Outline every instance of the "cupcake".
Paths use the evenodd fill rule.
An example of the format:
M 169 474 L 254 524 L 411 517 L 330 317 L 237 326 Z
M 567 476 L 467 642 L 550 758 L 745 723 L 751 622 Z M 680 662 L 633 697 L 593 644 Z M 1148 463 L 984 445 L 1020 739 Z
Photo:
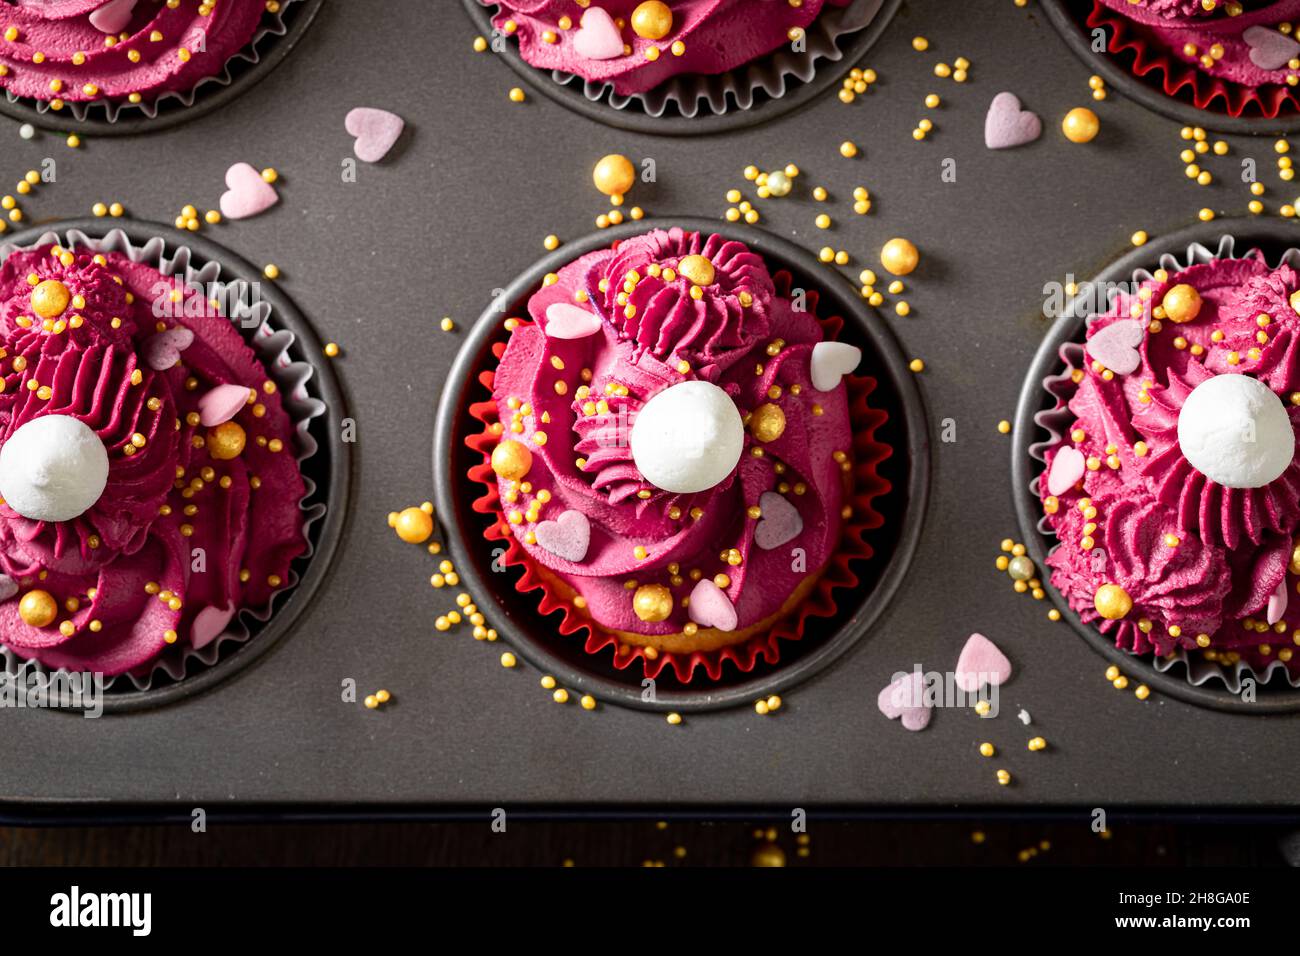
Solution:
M 737 240 L 672 229 L 656 230 L 582 256 L 551 275 L 527 301 L 528 320 L 512 319 L 496 368 L 484 376 L 492 399 L 470 409 L 487 427 L 469 441 L 485 458 L 470 474 L 490 487 L 475 507 L 495 518 L 487 537 L 510 542 L 504 562 L 525 568 L 519 590 L 542 590 L 541 611 L 563 610 L 562 634 L 586 628 L 590 653 L 612 647 L 617 668 L 640 660 L 651 677 L 669 663 L 684 682 L 700 664 L 716 680 L 726 659 L 748 672 L 759 658 L 776 663 L 778 639 L 799 637 L 802 611 L 831 615 L 830 582 L 857 584 L 842 563 L 855 554 L 870 554 L 861 534 L 880 523 L 870 499 L 888 489 L 874 468 L 890 452 L 873 439 L 885 416 L 864 402 L 874 382 L 851 377 L 862 356 L 855 346 L 829 340 L 840 320 L 817 318 L 815 295 L 790 288 L 789 274 L 772 275 L 762 257 Z
M 1128 652 L 1169 657 L 1181 655 L 1260 670 L 1280 661 L 1295 675 L 1292 645 L 1300 640 L 1300 608 L 1290 604 L 1300 572 L 1300 469 L 1296 462 L 1295 427 L 1300 418 L 1300 314 L 1300 275 L 1286 262 L 1272 269 L 1257 250 L 1240 259 L 1216 258 L 1174 271 L 1162 269 L 1124 294 L 1089 324 L 1083 358 L 1061 381 L 1060 405 L 1051 416 L 1064 427 L 1047 449 L 1038 488 L 1046 525 L 1060 541 L 1048 558 L 1052 583 L 1080 616 Z
M 635 104 L 632 118 L 602 117 L 616 125 L 625 125 L 641 115 L 667 120 L 657 128 L 666 133 L 676 121 L 751 109 L 764 97 L 783 98 L 792 86 L 813 82 L 819 60 L 838 61 L 846 57 L 847 37 L 862 37 L 852 55 L 860 55 L 875 37 L 866 29 L 878 20 L 882 23 L 897 8 L 897 0 L 805 0 L 797 5 L 780 0 L 680 0 L 671 4 L 654 0 L 596 0 L 578 5 L 567 0 L 475 0 L 494 12 L 481 18 L 497 35 L 517 39 L 521 63 L 548 72 L 554 82 L 541 87 L 552 92 L 569 87 L 568 105 L 585 113 L 598 100 L 620 112 Z
M 300 503 L 307 491 L 296 457 L 297 433 L 278 388 L 232 321 L 219 314 L 213 293 L 119 252 L 73 251 L 50 244 L 11 253 L 0 268 L 0 588 L 0 644 L 14 656 L 54 669 L 141 677 L 163 660 L 200 651 L 221 636 L 241 611 L 264 612 L 276 593 L 292 582 L 290 564 L 308 549 Z
M 277 23 L 280 8 L 293 0 L 272 4 L 264 0 L 228 0 L 172 2 L 168 0 L 20 0 L 0 13 L 0 88 L 14 98 L 42 101 L 55 110 L 66 104 L 151 105 L 167 94 L 189 94 L 202 80 L 222 76 L 229 61 L 246 48 L 263 28 Z
M 1296 86 L 1300 81 L 1300 44 L 1292 36 L 1292 25 L 1300 16 L 1300 0 L 1257 0 L 1253 2 L 1204 2 L 1200 0 L 1093 0 L 1088 22 L 1089 27 L 1108 26 L 1111 30 L 1110 53 L 1123 53 L 1137 76 L 1156 74 L 1167 94 L 1188 93 L 1198 108 L 1214 107 L 1236 117 L 1248 111 L 1271 117 L 1296 110 Z
M 754 4 L 730 0 L 694 0 L 672 4 L 656 0 L 596 0 L 580 10 L 569 0 L 483 0 L 485 6 L 499 7 L 491 22 L 498 32 L 517 37 L 522 58 L 532 66 L 579 76 L 584 80 L 610 84 L 618 95 L 640 94 L 681 74 L 720 74 L 749 63 L 796 39 L 818 16 L 824 7 L 846 7 L 852 0 L 808 0 L 798 6 L 782 2 Z

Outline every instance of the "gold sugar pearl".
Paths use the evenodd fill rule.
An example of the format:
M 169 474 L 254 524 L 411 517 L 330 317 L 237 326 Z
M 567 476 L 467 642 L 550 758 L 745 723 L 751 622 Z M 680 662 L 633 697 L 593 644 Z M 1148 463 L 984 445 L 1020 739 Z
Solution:
M 1100 121 L 1096 113 L 1086 107 L 1076 107 L 1068 112 L 1062 122 L 1062 130 L 1067 139 L 1072 142 L 1081 144 L 1089 142 L 1095 138 L 1100 130 Z
M 409 507 L 397 514 L 393 527 L 399 537 L 407 543 L 420 544 L 428 540 L 433 531 L 433 520 L 430 514 L 418 507 Z
M 50 593 L 36 588 L 24 594 L 19 603 L 19 616 L 28 627 L 43 628 L 53 623 L 58 614 L 58 604 Z
M 637 588 L 633 598 L 633 609 L 640 620 L 652 623 L 664 621 L 671 615 L 674 605 L 672 594 L 668 588 L 659 584 L 647 584 Z
M 886 242 L 881 250 L 880 259 L 882 266 L 892 274 L 898 276 L 909 274 L 914 271 L 919 262 L 919 253 L 915 245 L 905 238 L 893 238 Z
M 241 456 L 246 444 L 246 434 L 243 428 L 237 422 L 229 421 L 208 430 L 206 438 L 206 447 L 210 456 L 218 460 L 231 460 Z
M 1167 290 L 1162 298 L 1161 305 L 1165 317 L 1179 325 L 1193 321 L 1197 316 L 1202 306 L 1202 299 L 1198 291 L 1192 285 L 1181 283 Z
M 786 428 L 786 417 L 781 407 L 771 402 L 761 405 L 753 411 L 749 419 L 748 426 L 755 439 L 764 443 L 775 441 L 783 435 Z
M 593 170 L 593 182 L 598 190 L 608 196 L 622 195 L 629 191 L 635 183 L 636 175 L 635 168 L 628 158 L 620 154 L 609 154 L 599 160 Z
M 634 33 L 641 38 L 654 41 L 665 38 L 673 29 L 673 14 L 669 5 L 661 0 L 645 0 L 633 10 L 629 22 Z

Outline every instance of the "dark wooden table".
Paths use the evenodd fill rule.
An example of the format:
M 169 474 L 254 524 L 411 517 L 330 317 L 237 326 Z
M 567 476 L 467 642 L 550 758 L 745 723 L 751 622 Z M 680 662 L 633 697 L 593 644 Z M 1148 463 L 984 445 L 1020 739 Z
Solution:
M 742 866 L 783 854 L 788 866 L 923 865 L 1277 866 L 1285 863 L 1278 843 L 1285 829 L 1259 825 L 1120 825 L 1106 840 L 1077 823 L 938 822 L 828 823 L 811 825 L 806 846 L 792 834 L 745 823 L 616 822 L 576 823 L 517 821 L 500 835 L 484 824 L 314 824 L 210 826 L 207 833 L 195 834 L 186 826 L 0 828 L 0 865 L 113 866 L 310 866 L 387 865 L 550 866 L 565 865 L 637 866 L 646 864 Z

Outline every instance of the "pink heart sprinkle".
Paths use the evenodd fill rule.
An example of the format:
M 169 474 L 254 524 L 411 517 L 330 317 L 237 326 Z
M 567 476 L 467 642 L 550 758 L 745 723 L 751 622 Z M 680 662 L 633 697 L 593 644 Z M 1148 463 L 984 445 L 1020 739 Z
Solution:
M 91 25 L 102 33 L 113 35 L 123 32 L 129 24 L 137 0 L 108 0 L 108 2 L 91 13 L 88 18 Z
M 999 686 L 1009 678 L 1012 672 L 1011 662 L 989 639 L 975 632 L 969 638 L 962 650 L 954 674 L 954 681 L 960 689 L 969 693 L 977 692 L 982 685 Z
M 1054 456 L 1047 480 L 1047 487 L 1050 495 L 1062 495 L 1071 490 L 1084 476 L 1086 469 L 1086 460 L 1082 453 L 1072 447 L 1066 446 L 1058 450 Z
M 143 351 L 145 360 L 149 368 L 155 371 L 165 371 L 176 365 L 180 360 L 180 353 L 186 349 L 193 343 L 194 335 L 191 330 L 184 328 L 176 328 L 152 335 L 145 343 Z
M 576 563 L 583 561 L 587 553 L 590 540 L 590 524 L 586 515 L 581 512 L 567 509 L 554 520 L 540 522 L 535 526 L 534 533 L 538 545 L 547 551 L 569 562 Z
M 1257 25 L 1243 30 L 1242 37 L 1250 48 L 1249 58 L 1254 65 L 1264 70 L 1274 70 L 1284 68 L 1289 61 L 1300 53 L 1300 43 L 1274 29 Z
M 1285 577 L 1279 583 L 1277 589 L 1270 595 L 1267 606 L 1266 617 L 1268 625 L 1273 626 L 1285 616 L 1289 601 L 1289 594 Z
M 210 428 L 232 420 L 247 404 L 250 393 L 249 387 L 232 384 L 224 384 L 215 387 L 200 397 L 198 405 L 201 425 Z
M 792 540 L 800 534 L 803 529 L 803 520 L 795 506 L 779 493 L 769 491 L 760 495 L 759 506 L 762 515 L 754 530 L 754 543 L 763 550 L 772 550 Z
M 569 340 L 582 338 L 592 335 L 600 329 L 600 318 L 594 314 L 569 303 L 557 302 L 547 306 L 545 333 L 548 337 Z
M 233 220 L 249 218 L 265 211 L 278 202 L 279 197 L 274 187 L 263 179 L 260 172 L 247 163 L 241 162 L 229 167 L 225 179 L 228 190 L 220 197 L 220 210 L 225 217 Z
M 702 626 L 713 627 L 725 632 L 735 631 L 738 623 L 738 614 L 734 605 L 724 592 L 711 580 L 706 578 L 700 580 L 693 589 L 689 598 L 688 612 L 692 621 Z
M 624 54 L 624 44 L 618 28 L 610 14 L 604 9 L 597 7 L 591 7 L 582 15 L 580 28 L 574 35 L 573 48 L 579 55 L 592 60 L 605 60 L 620 57 Z
M 920 672 L 914 670 L 899 677 L 880 692 L 877 701 L 879 711 L 891 720 L 901 718 L 902 727 L 910 731 L 919 731 L 925 729 L 931 718 L 931 708 L 925 703 L 924 678 Z
M 1005 149 L 1027 144 L 1040 137 L 1042 129 L 1041 118 L 1031 111 L 1021 109 L 1021 103 L 1017 96 L 1010 92 L 1001 92 L 994 97 L 987 112 L 985 123 L 985 142 L 988 149 Z
M 191 644 L 194 649 L 201 649 L 224 632 L 234 613 L 233 605 L 228 604 L 224 609 L 208 606 L 197 613 L 191 626 Z
M 1125 376 L 1136 370 L 1141 360 L 1138 349 L 1145 337 L 1145 326 L 1136 320 L 1124 319 L 1103 327 L 1086 340 L 1086 348 L 1091 357 L 1116 374 Z
M 402 134 L 405 124 L 403 118 L 394 113 L 376 108 L 360 107 L 352 110 L 345 116 L 345 130 L 355 138 L 354 152 L 358 159 L 375 164 L 384 158 Z

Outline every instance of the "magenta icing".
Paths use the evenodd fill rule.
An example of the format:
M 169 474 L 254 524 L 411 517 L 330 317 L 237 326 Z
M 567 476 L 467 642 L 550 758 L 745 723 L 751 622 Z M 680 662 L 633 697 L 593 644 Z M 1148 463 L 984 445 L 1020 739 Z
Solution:
M 515 328 L 495 375 L 494 394 L 506 438 L 520 439 L 532 452 L 532 466 L 520 483 L 497 479 L 506 518 L 517 512 L 522 520 L 509 524 L 531 559 L 560 577 L 585 599 L 590 616 L 603 627 L 649 635 L 681 632 L 690 619 L 680 603 L 694 588 L 692 569 L 709 579 L 724 572 L 731 581 L 723 590 L 738 612 L 739 630 L 775 614 L 799 584 L 822 568 L 837 547 L 845 496 L 842 467 L 835 455 L 853 447 L 845 385 L 820 393 L 810 385 L 809 354 L 824 337 L 818 321 L 795 301 L 777 294 L 764 260 L 741 242 L 674 229 L 654 231 L 586 255 L 564 267 L 528 301 L 533 323 Z M 671 494 L 645 481 L 632 458 L 626 437 L 639 409 L 661 390 L 690 379 L 704 379 L 727 391 L 742 414 L 775 400 L 786 415 L 785 433 L 753 455 L 757 442 L 748 431 L 738 466 L 716 487 L 694 494 Z M 798 511 L 803 528 L 795 539 L 767 551 L 754 543 L 757 521 L 746 514 L 766 492 L 781 493 Z M 573 509 L 590 519 L 590 540 L 582 561 L 566 560 L 534 543 L 535 526 Z M 549 305 L 575 302 L 600 316 L 600 330 L 583 338 L 561 339 L 545 335 Z M 628 581 L 669 586 L 677 606 L 666 622 L 646 623 L 634 614 Z M 665 278 L 688 255 L 705 255 L 715 266 L 715 281 L 695 300 L 681 275 Z M 722 561 L 719 554 L 734 547 L 743 558 L 738 566 Z M 633 271 L 638 277 L 629 297 L 624 284 Z M 802 565 L 791 557 L 795 548 L 803 550 Z M 633 319 L 624 315 L 628 304 L 636 306 Z
M 1206 647 L 1197 636 L 1208 636 L 1210 654 L 1237 654 L 1255 664 L 1275 659 L 1278 647 L 1290 647 L 1300 620 L 1296 601 L 1273 627 L 1265 621 L 1270 597 L 1281 584 L 1294 589 L 1298 578 L 1287 570 L 1300 526 L 1300 465 L 1294 460 L 1278 479 L 1260 488 L 1229 488 L 1208 479 L 1189 464 L 1178 447 L 1178 417 L 1188 395 L 1200 383 L 1219 374 L 1246 374 L 1263 382 L 1284 400 L 1293 427 L 1300 419 L 1300 319 L 1289 299 L 1300 287 L 1300 276 L 1288 264 L 1271 269 L 1256 251 L 1241 259 L 1219 259 L 1146 281 L 1135 294 L 1124 293 L 1088 327 L 1089 340 L 1114 323 L 1155 318 L 1139 347 L 1141 365 L 1127 376 L 1108 372 L 1090 355 L 1086 367 L 1075 372 L 1076 385 L 1067 405 L 1074 421 L 1060 443 L 1046 454 L 1046 472 L 1061 449 L 1073 446 L 1091 461 L 1081 484 L 1053 499 L 1040 479 L 1046 520 L 1061 542 L 1048 558 L 1052 581 L 1082 618 L 1113 638 L 1120 649 L 1166 654 L 1176 649 Z M 1152 310 L 1175 284 L 1191 284 L 1200 294 L 1203 303 L 1194 321 L 1175 325 Z M 1133 609 L 1120 621 L 1100 618 L 1093 601 L 1098 587 L 1115 582 L 1133 599 Z M 1271 644 L 1273 657 L 1259 649 Z M 1179 539 L 1172 548 L 1165 536 Z
M 199 0 L 184 0 L 172 6 L 164 0 L 136 0 L 127 24 L 112 46 L 106 45 L 106 34 L 90 22 L 93 14 L 121 0 L 18 0 L 17 5 L 0 6 L 0 88 L 24 98 L 78 102 L 124 99 L 135 93 L 149 101 L 166 92 L 187 92 L 203 79 L 221 74 L 226 62 L 253 39 L 266 8 L 265 0 L 214 0 L 206 5 L 210 12 L 201 14 Z
M 1098 0 L 1103 6 L 1141 26 L 1144 33 L 1171 57 L 1191 65 L 1207 75 L 1248 87 L 1287 83 L 1287 75 L 1300 76 L 1300 70 L 1286 67 L 1264 69 L 1251 60 L 1251 45 L 1243 35 L 1251 27 L 1273 29 L 1283 23 L 1293 23 L 1300 18 L 1300 0 L 1275 0 L 1271 2 L 1248 2 L 1237 4 L 1243 10 L 1233 17 L 1227 11 L 1232 5 L 1221 0 L 1208 12 L 1199 0 Z M 1214 57 L 1211 51 L 1217 47 L 1222 48 L 1222 57 Z
M 116 674 L 145 672 L 168 645 L 166 634 L 174 631 L 179 647 L 191 646 L 193 621 L 202 613 L 205 625 L 226 611 L 266 608 L 273 593 L 289 583 L 289 563 L 306 550 L 300 501 L 306 492 L 295 455 L 295 429 L 272 382 L 236 327 L 205 301 L 201 288 L 187 288 L 178 304 L 167 297 L 176 286 L 151 266 L 115 253 L 67 252 L 51 246 L 12 254 L 0 267 L 0 448 L 21 425 L 46 414 L 68 415 L 86 423 L 108 448 L 110 467 L 107 485 L 98 502 L 78 518 L 56 523 L 29 520 L 0 503 L 0 570 L 19 582 L 21 593 L 36 587 L 52 594 L 61 608 L 53 625 L 35 629 L 20 618 L 18 597 L 0 604 L 0 644 L 49 667 Z M 203 396 L 225 384 L 248 389 L 247 405 L 233 417 L 248 437 L 242 454 L 227 461 L 209 455 L 199 417 Z M 67 311 L 49 329 L 31 310 L 32 277 L 62 281 L 73 298 Z M 175 366 L 156 372 L 144 357 L 161 324 L 169 336 L 186 329 L 194 335 Z M 199 644 L 211 640 L 210 628 L 200 627 Z M 48 396 L 29 387 L 31 380 L 51 389 Z M 76 632 L 66 637 L 58 625 L 70 621 Z
M 672 32 L 654 41 L 638 36 L 628 24 L 621 31 L 626 54 L 610 59 L 591 59 L 575 49 L 574 40 L 584 9 L 570 0 L 480 0 L 486 6 L 499 7 L 492 21 L 496 30 L 508 33 L 507 22 L 514 22 L 522 58 L 534 67 L 574 74 L 590 81 L 611 83 L 616 93 L 624 95 L 644 92 L 679 74 L 715 74 L 725 72 L 763 56 L 789 42 L 788 31 L 807 28 L 825 7 L 846 7 L 852 0 L 806 0 L 796 8 L 784 0 L 675 0 L 669 4 L 673 14 Z M 640 0 L 593 0 L 589 7 L 604 9 L 610 16 L 628 23 Z M 680 56 L 672 53 L 672 45 L 679 40 L 685 47 Z M 645 52 L 653 47 L 661 52 L 655 60 L 648 59 Z M 560 24 L 560 19 L 567 16 L 572 25 L 566 30 Z M 557 42 L 546 42 L 545 34 L 553 35 Z

